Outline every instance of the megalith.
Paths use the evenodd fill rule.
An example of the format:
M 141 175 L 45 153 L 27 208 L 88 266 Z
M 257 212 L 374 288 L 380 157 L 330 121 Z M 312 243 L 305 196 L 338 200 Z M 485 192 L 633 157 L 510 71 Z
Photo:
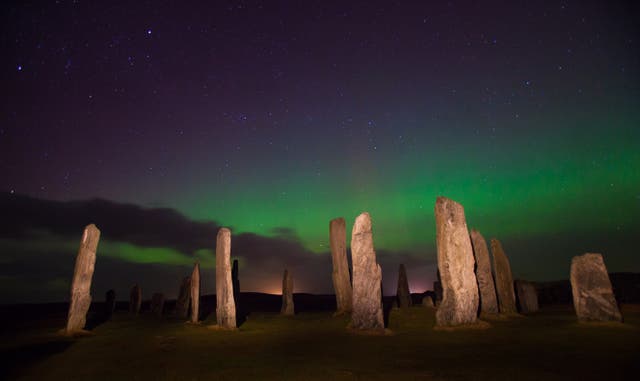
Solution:
M 185 318 L 188 316 L 190 300 L 191 286 L 191 278 L 187 276 L 183 278 L 180 285 L 178 297 L 176 301 L 175 312 L 176 316 L 179 317 Z
M 239 263 L 237 259 L 233 259 L 232 272 L 232 280 L 234 300 L 236 311 L 239 311 L 239 299 L 240 293 L 239 270 Z
M 353 268 L 353 302 L 350 328 L 359 330 L 365 330 L 384 331 L 384 324 L 382 306 L 382 296 L 381 285 L 382 273 L 381 268 L 377 262 L 372 235 L 372 226 L 369 214 L 365 212 L 357 217 L 353 227 L 351 245 Z
M 479 231 L 472 229 L 470 234 L 476 265 L 476 277 L 479 289 L 480 303 L 480 313 L 499 314 L 498 304 L 495 287 L 495 284 L 492 273 L 491 262 L 487 245 L 485 239 Z
M 612 288 L 608 273 L 601 254 L 595 253 L 587 253 L 583 255 L 573 257 L 571 264 L 570 277 L 574 306 L 577 316 L 580 321 L 622 321 L 622 316 L 619 310 Z
M 133 314 L 139 314 L 141 308 L 142 298 L 142 292 L 140 287 L 136 284 L 133 284 L 135 285 L 131 288 L 130 295 L 129 308 L 129 312 Z
M 94 224 L 90 224 L 85 227 L 76 259 L 70 294 L 70 302 L 65 333 L 70 334 L 83 330 L 86 323 L 86 315 L 91 303 L 92 298 L 90 293 L 96 258 L 96 253 L 101 231 Z
M 493 258 L 495 277 L 495 283 L 499 306 L 499 313 L 508 315 L 517 314 L 515 293 L 512 274 L 508 258 L 504 252 L 501 242 L 494 238 L 491 241 L 491 247 Z
M 445 197 L 437 197 L 435 207 L 437 250 L 438 267 L 441 278 L 443 293 L 443 298 L 436 313 L 436 326 L 452 326 L 476 323 L 479 302 L 477 282 L 474 271 L 475 260 L 465 218 L 464 207 L 460 204 Z
M 333 269 L 332 276 L 336 299 L 337 308 L 335 313 L 339 314 L 351 312 L 352 306 L 352 288 L 346 250 L 346 225 L 343 217 L 332 219 L 329 226 L 330 234 L 330 243 L 332 258 Z
M 407 308 L 412 306 L 412 301 L 406 271 L 404 264 L 399 264 L 399 271 L 397 289 L 397 300 L 399 308 Z
M 193 323 L 198 323 L 199 319 L 199 313 L 200 291 L 200 276 L 199 263 L 195 262 L 193 270 L 190 279 L 190 294 L 191 304 L 190 313 L 191 311 L 190 322 Z
M 536 289 L 535 285 L 531 282 L 523 280 L 515 280 L 514 283 L 516 294 L 517 303 L 518 309 L 520 313 L 532 313 L 538 311 L 539 307 L 538 302 L 538 298 Z
M 294 315 L 295 311 L 294 309 L 293 292 L 294 283 L 293 282 L 293 278 L 290 272 L 286 268 L 284 271 L 282 286 L 282 300 L 281 315 Z
M 233 286 L 231 274 L 231 263 L 230 259 L 231 249 L 231 231 L 227 228 L 221 228 L 218 232 L 217 236 L 216 251 L 216 297 L 217 301 L 216 310 L 216 315 L 218 327 L 228 329 L 232 329 L 236 328 L 236 311 L 233 294 Z

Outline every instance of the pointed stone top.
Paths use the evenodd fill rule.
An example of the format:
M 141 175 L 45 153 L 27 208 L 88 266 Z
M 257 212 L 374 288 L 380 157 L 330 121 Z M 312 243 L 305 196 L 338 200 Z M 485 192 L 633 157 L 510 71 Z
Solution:
M 370 216 L 368 212 L 363 212 L 356 218 L 353 229 L 352 234 L 360 234 L 364 233 L 371 232 L 372 228 L 371 220 Z
M 221 227 L 218 232 L 217 237 L 230 236 L 231 234 L 231 230 L 225 227 Z
M 95 224 L 90 224 L 85 227 L 83 235 L 81 244 L 89 248 L 94 251 L 96 250 L 100 236 L 100 231 Z

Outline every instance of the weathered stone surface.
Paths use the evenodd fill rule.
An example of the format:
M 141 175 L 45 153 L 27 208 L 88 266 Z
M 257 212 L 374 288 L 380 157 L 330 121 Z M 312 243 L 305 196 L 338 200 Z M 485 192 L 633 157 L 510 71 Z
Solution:
M 492 249 L 494 267 L 496 291 L 499 304 L 499 312 L 502 314 L 517 314 L 515 293 L 512 274 L 508 258 L 504 252 L 500 241 L 494 238 L 495 239 L 491 239 L 491 251 Z
M 285 269 L 284 272 L 282 286 L 282 301 L 281 314 L 286 315 L 294 315 L 295 311 L 294 307 L 293 294 L 293 286 L 294 288 L 293 278 L 290 272 Z
M 199 313 L 200 291 L 200 276 L 199 263 L 195 262 L 193 270 L 190 279 L 190 288 L 191 309 L 190 323 L 198 323 L 199 319 Z
M 141 308 L 142 298 L 142 292 L 140 287 L 136 284 L 132 287 L 130 293 L 129 312 L 133 314 L 139 314 Z
M 433 308 L 435 307 L 434 304 L 433 299 L 431 296 L 427 295 L 422 298 L 422 306 L 429 308 Z
M 478 288 L 474 270 L 475 261 L 462 205 L 445 197 L 437 197 L 435 208 L 438 268 L 441 276 L 443 292 L 443 298 L 436 313 L 436 326 L 452 326 L 475 323 L 477 319 L 477 314 L 479 302 Z
M 154 293 L 151 300 L 150 309 L 151 313 L 160 316 L 163 314 L 164 304 L 165 301 L 164 296 L 162 293 Z
M 237 259 L 236 258 L 233 262 L 232 269 L 232 280 L 233 288 L 234 302 L 236 307 L 236 311 L 240 310 L 239 309 L 239 297 L 240 293 L 239 270 L 239 264 Z
M 110 319 L 111 318 L 113 314 L 115 309 L 116 295 L 115 290 L 111 289 L 106 292 L 105 297 L 105 309 L 104 314 L 106 319 Z
M 571 264 L 570 277 L 574 306 L 577 316 L 580 321 L 622 321 L 622 317 L 618 308 L 606 267 L 601 254 L 593 253 L 587 253 L 583 255 L 573 257 Z
M 100 231 L 93 223 L 85 227 L 76 259 L 70 295 L 70 303 L 65 331 L 68 334 L 83 330 L 86 323 L 86 314 L 90 306 L 92 298 L 90 292 L 93 273 L 95 265 L 97 248 L 100 236 Z
M 356 218 L 352 233 L 351 247 L 353 266 L 353 301 L 351 321 L 351 328 L 361 330 L 369 330 L 384 331 L 384 324 L 382 306 L 382 295 L 381 286 L 382 272 L 376 258 L 372 235 L 372 226 L 369 214 L 365 212 L 361 214 Z
M 519 312 L 524 313 L 532 313 L 538 311 L 539 307 L 538 302 L 538 298 L 536 289 L 535 285 L 531 282 L 523 280 L 514 280 L 515 287 L 517 300 L 517 304 L 519 308 Z
M 231 329 L 236 328 L 236 310 L 233 295 L 233 287 L 231 273 L 231 264 L 230 260 L 231 246 L 231 233 L 229 229 L 225 228 L 221 228 L 217 234 L 216 255 L 216 296 L 217 302 L 216 311 L 217 323 L 220 328 L 227 328 Z
M 178 297 L 176 301 L 175 312 L 176 316 L 185 318 L 188 316 L 190 300 L 191 286 L 191 277 L 185 277 L 182 281 L 180 287 Z
M 404 264 L 400 264 L 399 269 L 398 281 L 397 288 L 397 296 L 398 306 L 401 308 L 407 308 L 412 306 L 412 301 L 406 271 Z
M 332 256 L 333 270 L 332 274 L 333 282 L 336 298 L 337 309 L 336 314 L 347 313 L 352 310 L 352 288 L 346 251 L 346 226 L 344 218 L 340 217 L 330 221 L 330 244 Z
M 486 242 L 484 238 L 479 231 L 472 229 L 470 234 L 476 263 L 476 277 L 479 289 L 480 301 L 480 312 L 483 313 L 495 314 L 499 313 L 498 304 L 495 287 L 494 279 L 492 273 L 490 257 Z

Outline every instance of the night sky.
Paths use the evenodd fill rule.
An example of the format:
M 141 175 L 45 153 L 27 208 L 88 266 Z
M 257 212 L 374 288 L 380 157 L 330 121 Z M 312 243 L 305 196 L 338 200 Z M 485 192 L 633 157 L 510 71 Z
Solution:
M 355 217 L 364 210 L 372 215 L 374 239 L 387 293 L 394 293 L 399 263 L 406 264 L 412 293 L 431 289 L 436 267 L 434 206 L 437 195 L 446 196 L 464 204 L 468 226 L 502 240 L 516 279 L 547 280 L 568 278 L 570 258 L 585 252 L 602 252 L 610 271 L 640 271 L 640 88 L 639 11 L 634 2 L 593 1 L 499 2 L 311 2 L 120 2 L 45 1 L 3 3 L 1 20 L 0 199 L 0 302 L 66 300 L 78 245 L 84 225 L 94 222 L 102 231 L 93 289 L 96 300 L 110 287 L 125 299 L 132 284 L 138 282 L 147 298 L 156 290 L 173 297 L 197 258 L 203 265 L 203 293 L 214 292 L 214 255 L 216 231 L 222 225 L 233 229 L 232 256 L 240 260 L 241 290 L 279 293 L 284 266 L 292 270 L 297 292 L 332 293 L 328 229 L 330 218 L 344 216 L 349 236 Z

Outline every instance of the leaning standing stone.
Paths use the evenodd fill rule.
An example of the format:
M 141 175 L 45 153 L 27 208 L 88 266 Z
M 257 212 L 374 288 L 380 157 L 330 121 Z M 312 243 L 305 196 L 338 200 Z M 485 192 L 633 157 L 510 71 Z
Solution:
M 401 308 L 407 308 L 412 306 L 412 301 L 406 271 L 404 264 L 400 264 L 399 268 L 399 272 L 397 290 L 397 296 L 398 306 Z
M 141 289 L 136 283 L 132 288 L 130 292 L 129 312 L 133 314 L 139 314 L 141 308 L 142 298 L 142 294 Z
M 216 290 L 217 304 L 216 311 L 217 323 L 220 328 L 236 328 L 236 312 L 233 294 L 233 287 L 232 283 L 230 255 L 231 251 L 231 233 L 229 229 L 225 228 L 221 228 L 217 234 L 216 255 Z
M 152 296 L 151 305 L 150 307 L 151 313 L 160 316 L 162 315 L 164 307 L 164 295 L 161 293 L 154 293 Z
M 572 260 L 570 274 L 570 278 L 572 289 L 574 306 L 579 321 L 622 321 L 622 317 L 617 305 L 615 297 L 613 293 L 611 283 L 601 254 L 592 253 L 588 253 L 580 256 L 575 256 Z
M 494 281 L 491 268 L 489 253 L 486 242 L 484 238 L 479 231 L 472 229 L 470 234 L 476 263 L 476 276 L 480 293 L 480 313 L 497 314 L 499 313 L 498 305 Z
M 116 295 L 115 290 L 111 289 L 106 292 L 105 299 L 105 317 L 107 320 L 111 318 L 114 312 L 115 308 L 115 303 Z
M 293 279 L 291 273 L 285 269 L 283 277 L 282 290 L 282 300 L 281 315 L 294 315 L 293 287 L 294 287 Z
M 462 205 L 445 197 L 438 197 L 435 206 L 438 268 L 441 276 L 443 292 L 443 298 L 436 313 L 436 326 L 452 326 L 475 323 L 477 319 L 477 314 L 479 302 L 477 281 L 475 276 L 473 252 Z
M 199 264 L 200 263 L 196 262 L 191 276 L 190 288 L 191 310 L 191 314 L 190 323 L 198 323 L 199 315 L 200 288 L 200 275 Z
M 330 221 L 330 243 L 332 258 L 333 270 L 332 274 L 333 282 L 336 298 L 337 309 L 336 314 L 349 313 L 352 308 L 352 289 L 346 251 L 346 226 L 344 218 L 340 217 Z
M 532 282 L 521 280 L 514 280 L 515 287 L 517 300 L 519 308 L 519 312 L 524 313 L 530 313 L 538 311 L 539 308 L 538 303 L 537 292 L 535 286 Z
M 186 318 L 188 314 L 189 308 L 190 297 L 191 285 L 191 277 L 185 277 L 182 281 L 180 286 L 179 293 L 176 303 L 175 312 L 178 317 Z
M 351 328 L 361 330 L 367 330 L 384 331 L 384 324 L 382 308 L 381 288 L 382 271 L 377 261 L 373 243 L 371 220 L 369 214 L 365 212 L 357 216 L 352 232 L 352 239 L 351 243 L 353 267 L 353 300 Z
M 513 314 L 517 314 L 515 293 L 512 274 L 508 258 L 504 252 L 500 241 L 496 239 L 491 239 L 491 247 L 493 255 L 495 278 L 500 313 L 509 315 Z
M 91 303 L 91 297 L 90 293 L 92 278 L 94 271 L 96 256 L 96 251 L 100 236 L 100 230 L 93 224 L 89 224 L 84 230 L 76 260 L 71 289 L 70 303 L 65 331 L 68 335 L 83 330 L 86 323 L 86 315 Z

